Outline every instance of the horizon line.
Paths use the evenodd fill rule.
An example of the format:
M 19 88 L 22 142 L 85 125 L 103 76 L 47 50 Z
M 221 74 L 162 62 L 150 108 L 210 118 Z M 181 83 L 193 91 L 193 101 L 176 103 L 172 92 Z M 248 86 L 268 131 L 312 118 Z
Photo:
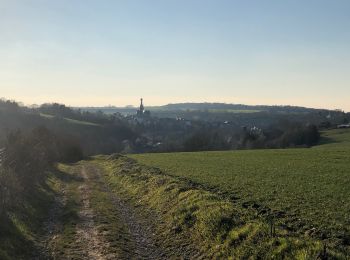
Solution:
M 267 107 L 296 107 L 309 109 L 322 110 L 337 111 L 341 111 L 345 113 L 350 113 L 342 108 L 336 108 L 314 107 L 310 107 L 301 105 L 281 104 L 252 104 L 236 103 L 232 103 L 215 101 L 211 102 L 205 101 L 201 102 L 197 101 L 182 101 L 184 102 L 165 103 L 158 105 L 150 104 L 152 105 L 146 105 L 146 107 L 161 107 L 169 105 L 184 104 L 213 104 L 234 105 L 238 105 L 254 107 L 264 106 Z M 1 96 L 0 100 L 15 102 L 26 107 L 41 106 L 45 104 L 59 104 L 64 105 L 71 108 L 116 108 L 120 109 L 131 108 L 135 108 L 139 107 L 131 104 L 122 106 L 112 105 L 111 104 L 98 106 L 99 105 L 71 105 L 67 103 L 55 101 L 51 102 L 45 102 L 38 104 L 31 104 L 16 100 L 17 99 L 8 99 Z

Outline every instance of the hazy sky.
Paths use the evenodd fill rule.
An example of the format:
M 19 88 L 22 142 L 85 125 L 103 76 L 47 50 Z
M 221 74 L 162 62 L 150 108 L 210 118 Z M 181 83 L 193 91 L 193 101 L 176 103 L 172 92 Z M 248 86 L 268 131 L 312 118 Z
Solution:
M 350 111 L 350 0 L 176 0 L 21 0 L 0 0 L 0 97 L 17 100 L 29 104 L 57 101 L 71 105 L 137 105 L 141 96 L 145 98 L 145 103 L 151 105 L 184 101 L 259 104 L 288 104 L 315 107 L 340 108 Z

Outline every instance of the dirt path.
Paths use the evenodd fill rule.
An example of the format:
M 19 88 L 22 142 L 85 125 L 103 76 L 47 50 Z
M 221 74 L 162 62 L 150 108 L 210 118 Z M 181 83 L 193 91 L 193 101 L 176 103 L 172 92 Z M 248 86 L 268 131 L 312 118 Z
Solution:
M 101 170 L 96 166 L 92 164 L 88 164 L 83 167 L 82 173 L 83 177 L 88 179 L 92 177 L 95 181 L 99 181 L 102 190 L 107 194 L 113 205 L 117 210 L 119 220 L 126 229 L 129 234 L 128 238 L 131 239 L 132 248 L 129 252 L 127 258 L 138 259 L 166 259 L 160 247 L 155 243 L 154 234 L 152 231 L 152 229 L 146 219 L 139 215 L 137 211 L 129 204 L 115 193 L 111 191 L 107 184 L 103 182 L 101 174 L 102 174 Z
M 48 222 L 45 225 L 48 233 L 47 246 L 47 250 L 54 259 L 90 259 L 94 260 L 115 259 L 166 259 L 164 252 L 156 242 L 152 228 L 148 221 L 141 216 L 132 205 L 112 191 L 104 181 L 102 177 L 103 172 L 95 165 L 89 162 L 85 162 L 78 165 L 70 166 L 70 173 L 73 177 L 69 180 L 61 179 L 62 185 L 62 193 L 57 197 L 56 202 L 50 214 Z M 73 209 L 68 209 L 71 197 L 76 197 L 76 217 L 72 214 L 63 213 L 66 211 L 70 212 Z M 101 210 L 107 203 L 111 210 L 105 211 Z M 109 229 L 115 225 L 117 229 Z M 66 232 L 70 229 L 74 230 L 71 232 Z M 100 202 L 98 195 L 102 198 Z
M 129 204 L 115 193 L 111 192 L 110 188 L 104 183 L 104 188 L 108 193 L 110 198 L 114 205 L 118 210 L 118 212 L 120 219 L 128 231 L 132 240 L 134 246 L 133 251 L 131 255 L 132 258 L 145 259 L 167 259 L 164 252 L 161 248 L 156 242 L 155 235 L 152 230 L 150 223 L 142 216 L 138 213 L 136 209 Z M 95 168 L 94 170 L 98 172 L 98 176 L 101 174 L 99 169 Z
M 88 185 L 90 180 L 89 176 L 87 172 L 86 167 L 82 167 L 81 174 L 83 180 L 83 184 L 79 186 L 79 192 L 81 197 L 82 203 L 81 209 L 79 213 L 80 222 L 77 227 L 76 234 L 77 244 L 83 245 L 85 248 L 84 252 L 87 252 L 88 258 L 94 260 L 113 259 L 114 256 L 111 254 L 107 254 L 105 248 L 109 246 L 108 244 L 99 233 L 94 221 L 95 214 L 93 210 L 90 205 L 91 187 Z

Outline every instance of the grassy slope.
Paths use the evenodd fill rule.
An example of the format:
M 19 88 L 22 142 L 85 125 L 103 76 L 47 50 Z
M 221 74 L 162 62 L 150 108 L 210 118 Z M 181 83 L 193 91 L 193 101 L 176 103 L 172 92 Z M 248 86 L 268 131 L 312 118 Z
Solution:
M 69 123 L 80 125 L 87 126 L 101 126 L 98 124 L 86 121 L 82 121 L 68 118 L 62 118 Z M 54 119 L 55 117 L 55 116 L 47 114 L 41 113 L 41 117 L 48 119 Z
M 7 218 L 2 219 L 0 222 L 0 259 L 27 259 L 31 257 L 36 257 L 43 249 L 39 238 L 43 236 L 45 232 L 43 228 L 43 222 L 47 220 L 48 213 L 54 199 L 54 192 L 47 184 L 35 187 L 26 197 L 21 204 L 17 204 L 9 214 Z
M 224 193 L 230 197 L 236 199 L 246 206 L 251 206 L 263 213 L 267 206 L 274 211 L 283 219 L 283 223 L 295 230 L 310 233 L 316 237 L 330 238 L 332 242 L 346 245 L 350 244 L 350 225 L 349 221 L 350 213 L 350 156 L 350 130 L 335 130 L 324 133 L 324 144 L 310 149 L 262 150 L 235 151 L 229 152 L 211 152 L 131 155 L 143 164 L 160 168 L 170 175 L 187 179 Z
M 41 185 L 37 185 L 24 199 L 22 203 L 12 209 L 7 219 L 0 221 L 0 259 L 21 259 L 25 260 L 30 259 L 62 259 L 67 248 L 74 247 L 74 243 L 75 227 L 78 222 L 78 217 L 77 212 L 79 204 L 79 198 L 77 194 L 77 189 L 81 179 L 75 173 L 71 173 L 67 170 L 70 167 L 59 163 L 57 169 L 53 169 L 49 172 L 45 183 Z M 67 200 L 63 209 L 56 213 L 60 214 L 56 217 L 62 226 L 61 235 L 57 235 L 55 243 L 50 243 L 49 247 L 53 252 L 48 252 L 46 247 L 48 232 L 54 232 L 54 230 L 47 230 L 49 225 L 48 221 L 53 221 L 52 211 L 56 204 L 55 198 L 61 197 L 63 189 L 67 194 Z M 65 186 L 66 182 L 70 185 Z

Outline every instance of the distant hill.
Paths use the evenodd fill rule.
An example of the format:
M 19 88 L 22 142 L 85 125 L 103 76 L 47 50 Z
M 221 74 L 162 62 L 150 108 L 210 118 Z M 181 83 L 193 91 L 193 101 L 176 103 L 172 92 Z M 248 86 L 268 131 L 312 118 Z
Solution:
M 349 123 L 350 119 L 350 114 L 346 114 L 341 111 L 336 111 L 290 106 L 252 106 L 237 104 L 209 103 L 192 103 L 170 104 L 162 106 L 145 107 L 151 111 L 151 118 L 126 117 L 122 115 L 136 115 L 137 108 L 133 107 L 118 108 L 110 107 L 71 108 L 61 104 L 45 104 L 35 108 L 26 107 L 10 101 L 0 100 L 0 149 L 5 141 L 7 134 L 18 129 L 27 131 L 42 125 L 54 133 L 72 139 L 81 144 L 82 149 L 86 155 L 127 151 L 137 152 L 156 151 L 160 149 L 171 151 L 184 149 L 185 140 L 189 139 L 198 132 L 213 133 L 209 140 L 215 140 L 218 145 L 230 142 L 231 147 L 237 147 L 232 140 L 239 142 L 242 129 L 261 129 L 270 135 L 266 137 L 272 139 L 284 132 L 287 126 L 304 125 L 315 125 L 322 129 L 335 127 L 340 124 Z M 222 139 L 220 143 L 214 133 Z M 165 148 L 159 148 L 162 143 Z M 280 125 L 285 127 L 280 129 Z
M 65 138 L 74 140 L 81 145 L 83 150 L 86 155 L 97 154 L 101 153 L 106 154 L 122 151 L 123 147 L 122 141 L 127 140 L 134 141 L 138 136 L 129 126 L 128 124 L 116 118 L 102 114 L 77 111 L 63 105 L 57 104 L 46 104 L 36 108 L 30 108 L 22 106 L 15 102 L 3 100 L 0 100 L 0 149 L 6 141 L 7 136 L 10 132 L 19 130 L 23 132 L 27 132 L 37 127 L 45 127 L 54 133 Z
M 242 111 L 246 110 L 261 111 L 276 111 L 297 112 L 310 112 L 321 109 L 316 109 L 303 107 L 293 106 L 278 106 L 256 105 L 233 104 L 219 103 L 178 103 L 176 104 L 170 104 L 163 106 L 159 107 L 160 109 L 169 110 L 235 110 Z
M 253 112 L 261 112 L 296 113 L 303 113 L 332 111 L 327 109 L 319 109 L 296 106 L 279 106 L 257 105 L 232 104 L 220 103 L 175 103 L 161 106 L 152 106 L 146 107 L 148 110 L 156 112 L 163 111 L 198 111 L 221 112 L 228 112 L 245 113 L 250 111 Z M 117 107 L 109 106 L 107 107 L 77 107 L 84 111 L 88 111 L 92 112 L 101 111 L 105 113 L 115 113 L 117 112 L 125 114 L 134 114 L 138 107 Z
M 323 127 L 345 123 L 350 121 L 350 113 L 347 114 L 342 111 L 338 110 L 319 109 L 295 106 L 279 106 L 257 105 L 256 106 L 240 104 L 212 103 L 177 103 L 160 106 L 154 106 L 146 107 L 146 109 L 151 111 L 152 117 L 163 119 L 180 119 L 201 122 L 206 122 L 213 125 L 227 122 L 234 128 L 239 129 L 245 126 L 252 127 L 256 127 L 264 129 L 269 128 L 282 122 L 291 122 L 308 123 Z M 135 115 L 138 108 L 134 107 L 98 107 L 78 108 L 82 111 L 85 111 L 93 113 L 99 111 L 109 114 L 119 113 L 123 115 Z

